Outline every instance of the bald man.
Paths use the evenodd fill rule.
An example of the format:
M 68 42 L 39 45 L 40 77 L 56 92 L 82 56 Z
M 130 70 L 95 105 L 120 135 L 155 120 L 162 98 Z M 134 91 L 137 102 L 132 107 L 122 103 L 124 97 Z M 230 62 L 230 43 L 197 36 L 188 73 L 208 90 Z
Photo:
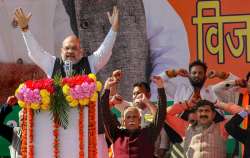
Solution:
M 64 78 L 66 75 L 64 69 L 64 62 L 69 59 L 73 64 L 74 73 L 79 74 L 83 73 L 83 72 L 87 74 L 92 72 L 93 73 L 97 73 L 108 61 L 112 53 L 112 49 L 116 38 L 117 32 L 119 28 L 119 22 L 118 9 L 114 6 L 112 17 L 109 13 L 108 16 L 109 20 L 112 26 L 108 34 L 99 48 L 91 55 L 87 57 L 84 50 L 80 46 L 80 41 L 77 37 L 73 35 L 66 37 L 62 44 L 61 53 L 61 58 L 57 58 L 46 51 L 42 49 L 29 30 L 29 21 L 32 14 L 26 15 L 21 8 L 15 10 L 15 19 L 18 23 L 18 27 L 21 29 L 22 33 L 28 52 L 29 57 L 46 73 L 48 77 L 52 77 L 56 74 L 61 74 Z
M 31 17 L 31 14 L 25 14 L 21 8 L 17 9 L 15 12 L 15 18 L 22 33 L 28 52 L 29 57 L 46 73 L 48 77 L 53 77 L 58 74 L 63 77 L 68 76 L 64 68 L 65 64 L 65 61 L 71 61 L 74 74 L 82 74 L 97 73 L 100 69 L 104 67 L 110 58 L 119 27 L 119 16 L 118 9 L 114 7 L 112 15 L 108 14 L 109 21 L 112 26 L 109 32 L 100 46 L 91 56 L 87 56 L 84 50 L 80 45 L 80 41 L 77 37 L 73 35 L 66 37 L 62 44 L 61 53 L 61 57 L 57 58 L 46 51 L 42 49 L 29 30 L 29 21 Z M 52 152 L 50 150 L 51 142 L 53 142 L 53 136 L 51 133 L 52 124 L 51 117 L 48 113 L 44 113 L 40 112 L 36 117 L 34 124 L 38 125 L 40 126 L 36 126 L 34 133 L 42 133 L 34 142 L 39 142 L 35 147 L 40 150 L 37 151 L 35 157 L 40 158 L 46 157 L 50 157 Z M 64 138 L 60 142 L 60 154 L 66 157 L 78 157 L 78 134 L 76 134 L 78 123 L 77 125 L 77 120 L 78 116 L 77 109 L 71 109 L 69 113 L 69 124 L 68 129 L 64 130 L 60 128 L 60 137 Z M 107 150 L 105 147 L 104 133 L 99 133 L 98 137 L 98 153 L 102 154 L 105 153 L 99 150 L 100 149 L 104 149 L 108 156 Z M 98 131 L 102 131 L 99 128 Z
M 32 19 L 29 23 L 30 29 L 35 36 L 37 41 L 53 55 L 59 55 L 61 43 L 65 37 L 73 33 L 70 27 L 70 20 L 67 15 L 64 7 L 61 0 L 0 0 L 0 21 L 1 25 L 0 30 L 0 63 L 17 63 L 21 59 L 24 64 L 33 64 L 32 60 L 28 56 L 26 47 L 23 41 L 23 39 L 19 30 L 11 26 L 15 24 L 10 22 L 13 17 L 13 10 L 19 7 L 24 8 L 24 10 L 28 12 L 32 12 Z M 13 93 L 9 93 L 9 95 Z
M 117 120 L 113 117 L 109 108 L 109 98 L 110 90 L 116 84 L 114 79 L 110 78 L 107 79 L 104 86 L 104 91 L 103 95 L 101 99 L 101 103 L 100 110 L 103 117 L 104 124 L 107 131 L 107 134 L 113 143 L 114 158 L 129 158 L 127 157 L 136 158 L 153 158 L 154 150 L 154 144 L 162 128 L 164 123 L 163 121 L 165 117 L 166 113 L 166 105 L 167 101 L 164 89 L 164 82 L 162 78 L 158 76 L 153 76 L 152 80 L 156 85 L 158 89 L 159 100 L 158 103 L 159 106 L 157 110 L 156 114 L 152 123 L 145 127 L 141 128 L 141 116 L 138 108 L 134 106 L 130 106 L 125 109 L 123 114 L 122 121 L 124 128 L 119 128 L 118 125 Z
M 189 52 L 187 31 L 181 18 L 170 2 L 172 0 L 97 0 L 93 1 L 81 0 L 62 0 L 66 10 L 70 18 L 72 29 L 77 36 L 81 39 L 81 43 L 84 48 L 90 52 L 98 47 L 107 31 L 108 31 L 108 24 L 104 13 L 112 8 L 113 5 L 117 5 L 120 11 L 121 23 L 121 27 L 117 39 L 116 44 L 113 49 L 113 54 L 108 64 L 98 74 L 100 78 L 104 81 L 113 70 L 119 68 L 126 74 L 122 80 L 120 85 L 118 88 L 120 94 L 127 100 L 131 100 L 132 96 L 131 89 L 133 89 L 133 83 L 144 81 L 149 81 L 150 77 L 157 75 L 167 69 L 172 68 L 188 68 L 189 62 Z M 151 100 L 157 102 L 157 88 L 151 83 Z M 173 82 L 177 84 L 183 81 L 181 79 L 176 78 Z

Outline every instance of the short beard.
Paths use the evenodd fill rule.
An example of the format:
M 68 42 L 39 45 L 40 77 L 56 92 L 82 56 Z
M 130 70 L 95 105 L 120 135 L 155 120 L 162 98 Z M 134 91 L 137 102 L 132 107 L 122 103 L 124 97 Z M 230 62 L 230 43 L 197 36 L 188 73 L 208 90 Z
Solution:
M 205 78 L 202 80 L 194 80 L 193 78 L 189 78 L 189 80 L 191 84 L 193 87 L 194 88 L 202 88 L 205 82 Z

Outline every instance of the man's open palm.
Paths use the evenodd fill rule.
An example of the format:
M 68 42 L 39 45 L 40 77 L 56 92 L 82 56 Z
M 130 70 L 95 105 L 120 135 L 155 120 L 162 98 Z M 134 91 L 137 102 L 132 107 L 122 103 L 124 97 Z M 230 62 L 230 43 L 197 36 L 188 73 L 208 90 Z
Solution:
M 14 15 L 14 19 L 17 23 L 18 27 L 23 30 L 23 29 L 28 27 L 28 24 L 32 15 L 31 14 L 30 12 L 27 16 L 22 9 L 23 8 L 18 8 L 17 10 L 16 8 Z
M 118 11 L 117 6 L 114 6 L 113 9 L 112 16 L 108 11 L 107 13 L 109 20 L 110 24 L 112 25 L 112 29 L 116 32 L 118 32 L 119 28 L 119 9 Z

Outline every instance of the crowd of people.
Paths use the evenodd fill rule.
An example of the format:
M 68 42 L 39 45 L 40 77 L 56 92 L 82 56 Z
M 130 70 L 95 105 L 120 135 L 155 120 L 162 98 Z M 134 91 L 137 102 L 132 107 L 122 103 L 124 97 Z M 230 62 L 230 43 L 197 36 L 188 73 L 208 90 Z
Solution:
M 240 127 L 241 122 L 246 118 L 250 118 L 250 110 L 241 106 L 242 104 L 249 105 L 250 97 L 250 72 L 246 75 L 246 79 L 241 79 L 231 73 L 208 70 L 207 65 L 203 62 L 198 60 L 190 63 L 189 70 L 181 69 L 169 69 L 151 78 L 151 82 L 156 85 L 158 94 L 158 103 L 150 102 L 151 95 L 149 83 L 142 81 L 137 83 L 133 83 L 132 96 L 132 101 L 124 100 L 122 96 L 118 93 L 117 87 L 125 74 L 120 70 L 115 70 L 105 82 L 101 99 L 98 108 L 98 117 L 103 119 L 98 119 L 98 158 L 104 158 L 108 157 L 108 147 L 112 149 L 112 157 L 117 158 L 162 158 L 166 157 L 209 158 L 222 158 L 226 157 L 226 141 L 229 135 L 233 137 L 244 145 L 243 157 L 246 158 L 250 157 L 250 125 L 245 129 Z M 29 29 L 29 22 L 31 14 L 28 15 L 20 8 L 15 11 L 15 20 L 22 33 L 30 58 L 46 73 L 48 77 L 52 77 L 58 73 L 63 76 L 67 75 L 64 68 L 65 61 L 70 60 L 73 64 L 73 68 L 77 74 L 87 73 L 96 73 L 105 66 L 112 54 L 112 49 L 115 43 L 116 36 L 119 29 L 119 10 L 115 6 L 112 15 L 108 14 L 109 19 L 112 26 L 108 34 L 99 48 L 90 56 L 86 56 L 83 49 L 81 48 L 79 39 L 75 36 L 69 36 L 63 40 L 60 59 L 52 55 L 39 46 Z M 0 117 L 0 135 L 4 137 L 11 142 L 11 157 L 21 157 L 20 152 L 20 128 L 12 128 L 3 124 L 5 116 L 11 111 L 11 106 L 16 99 L 10 98 L 5 106 L 1 106 Z M 216 77 L 223 80 L 215 85 L 204 86 L 207 80 Z M 116 108 L 121 114 L 121 118 L 115 118 L 110 108 Z M 225 112 L 235 115 L 229 121 L 225 116 Z M 174 105 L 167 107 L 167 100 L 174 100 Z M 181 78 L 182 82 L 178 83 L 171 81 L 175 78 Z

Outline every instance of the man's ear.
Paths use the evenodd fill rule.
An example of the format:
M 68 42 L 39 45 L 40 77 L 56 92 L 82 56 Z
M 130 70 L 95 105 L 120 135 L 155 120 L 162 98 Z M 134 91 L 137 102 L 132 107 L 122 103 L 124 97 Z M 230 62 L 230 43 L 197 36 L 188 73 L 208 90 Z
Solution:
M 212 119 L 214 120 L 216 115 L 216 111 L 214 111 L 212 115 Z
M 82 56 L 86 56 L 86 53 L 84 48 L 80 48 L 80 53 L 81 51 Z
M 141 126 L 141 122 L 142 116 L 139 116 L 139 126 Z
M 146 97 L 150 99 L 151 95 L 151 93 L 149 91 L 147 94 L 146 92 Z
M 207 79 L 208 78 L 206 74 L 205 73 L 204 80 L 205 82 Z
M 61 47 L 61 52 L 60 54 L 61 56 L 64 50 L 63 47 Z

